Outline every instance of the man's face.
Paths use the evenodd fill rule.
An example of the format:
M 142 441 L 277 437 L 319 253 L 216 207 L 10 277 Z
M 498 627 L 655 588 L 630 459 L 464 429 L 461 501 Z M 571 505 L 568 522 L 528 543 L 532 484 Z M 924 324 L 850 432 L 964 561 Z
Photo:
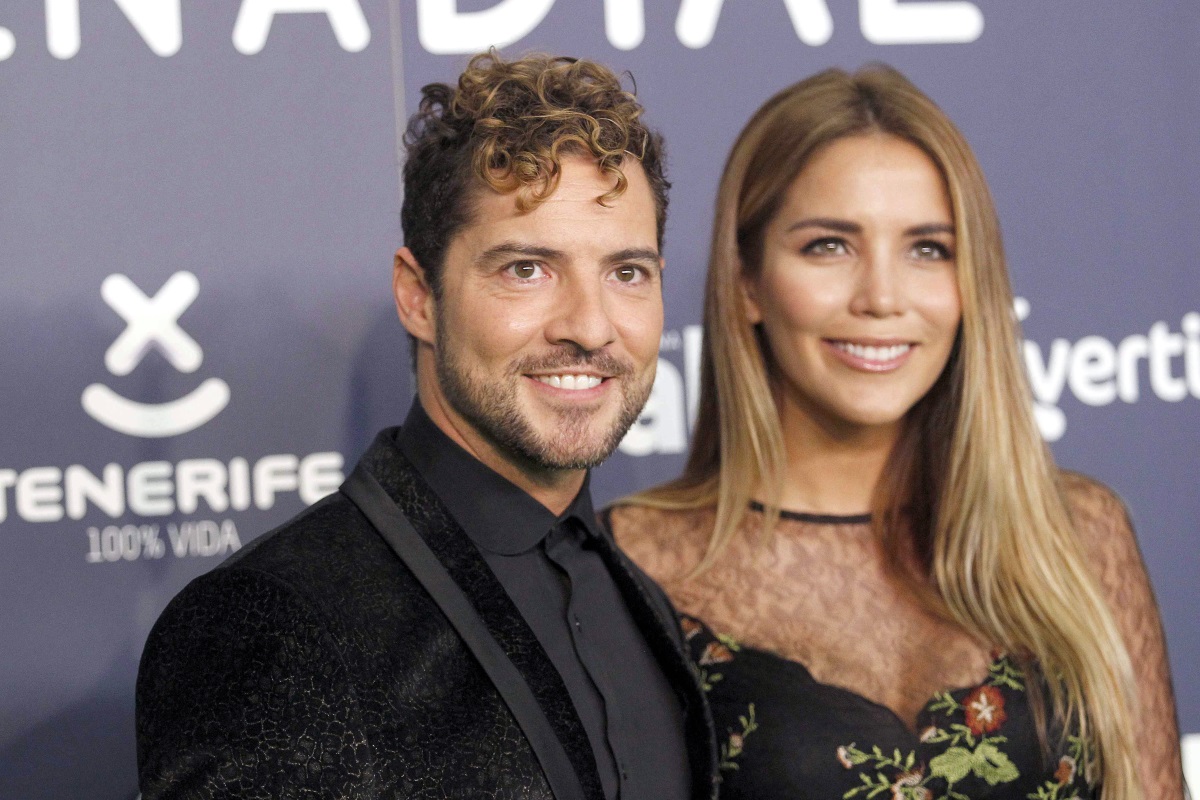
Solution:
M 595 466 L 613 451 L 644 405 L 652 385 L 662 327 L 661 272 L 654 199 L 641 166 L 630 157 L 623 166 L 629 189 L 605 207 L 595 201 L 613 185 L 588 158 L 565 158 L 560 183 L 552 196 L 529 213 L 518 213 L 513 195 L 481 190 L 474 203 L 473 221 L 454 236 L 447 249 L 441 277 L 441 295 L 435 304 L 434 356 L 437 393 L 452 426 L 485 461 L 490 460 L 480 447 L 521 468 L 569 470 Z

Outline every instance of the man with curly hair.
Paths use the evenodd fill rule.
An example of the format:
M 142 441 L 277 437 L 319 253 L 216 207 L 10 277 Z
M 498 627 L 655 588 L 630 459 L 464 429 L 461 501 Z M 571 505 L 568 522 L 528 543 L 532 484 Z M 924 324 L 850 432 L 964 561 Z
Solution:
M 137 681 L 138 762 L 143 797 L 545 798 L 601 800 L 711 798 L 714 792 L 715 741 L 701 692 L 682 652 L 679 628 L 666 598 L 615 546 L 592 512 L 586 472 L 610 455 L 650 395 L 662 326 L 661 243 L 667 203 L 661 140 L 641 122 L 642 108 L 609 69 L 581 60 L 536 55 L 508 62 L 491 52 L 474 58 L 455 86 L 429 85 L 406 133 L 404 246 L 395 256 L 393 287 L 398 314 L 411 339 L 419 395 L 402 427 L 382 431 L 341 489 L 188 586 L 163 613 L 147 643 Z

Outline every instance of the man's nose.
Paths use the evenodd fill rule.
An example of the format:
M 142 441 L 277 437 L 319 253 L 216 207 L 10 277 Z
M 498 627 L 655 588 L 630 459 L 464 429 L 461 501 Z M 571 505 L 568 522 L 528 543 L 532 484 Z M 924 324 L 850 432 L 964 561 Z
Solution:
M 554 344 L 572 344 L 587 352 L 599 350 L 615 341 L 617 328 L 612 317 L 612 311 L 602 283 L 598 281 L 576 280 L 565 283 L 560 296 L 556 298 L 545 333 L 547 340 Z

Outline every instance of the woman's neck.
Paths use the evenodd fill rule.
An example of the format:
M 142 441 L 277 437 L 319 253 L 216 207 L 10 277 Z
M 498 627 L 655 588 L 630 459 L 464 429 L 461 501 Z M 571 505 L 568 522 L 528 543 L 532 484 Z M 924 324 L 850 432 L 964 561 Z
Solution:
M 784 403 L 779 411 L 785 452 L 785 468 L 779 501 L 783 508 L 820 514 L 841 515 L 859 514 L 869 511 L 876 486 L 901 429 L 901 421 L 890 425 L 870 426 L 849 425 L 838 421 L 824 423 L 808 412 Z

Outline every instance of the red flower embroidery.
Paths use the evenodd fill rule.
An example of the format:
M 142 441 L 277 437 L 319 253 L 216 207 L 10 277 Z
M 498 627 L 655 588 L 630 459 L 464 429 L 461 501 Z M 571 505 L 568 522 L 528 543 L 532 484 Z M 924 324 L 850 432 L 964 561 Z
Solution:
M 854 765 L 848 756 L 848 749 L 844 746 L 839 746 L 836 751 L 836 755 L 839 762 L 845 769 L 851 769 Z
M 728 662 L 733 659 L 733 654 L 725 645 L 718 642 L 710 642 L 705 648 L 699 659 L 699 664 L 702 666 Z
M 1076 772 L 1076 761 L 1070 756 L 1064 755 L 1060 760 L 1058 767 L 1055 773 L 1055 780 L 1061 785 L 1065 785 L 1069 783 L 1074 779 Z
M 701 626 L 699 622 L 689 617 L 684 616 L 680 618 L 680 625 L 686 640 L 690 640 L 701 631 Z
M 995 731 L 1006 721 L 1007 717 L 1004 707 L 1004 697 L 997 688 L 990 686 L 982 686 L 973 691 L 963 702 L 966 713 L 966 723 L 973 734 L 977 736 Z

